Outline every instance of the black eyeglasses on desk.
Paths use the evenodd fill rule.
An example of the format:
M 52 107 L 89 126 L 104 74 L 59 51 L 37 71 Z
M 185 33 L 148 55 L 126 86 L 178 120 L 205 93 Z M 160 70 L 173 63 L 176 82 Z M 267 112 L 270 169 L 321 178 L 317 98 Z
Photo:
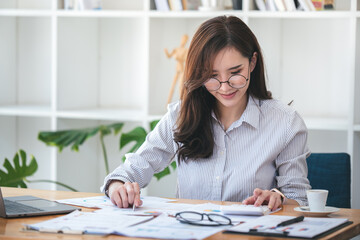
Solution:
M 217 226 L 228 225 L 232 225 L 231 219 L 223 215 L 217 214 L 212 214 L 201 213 L 190 211 L 185 211 L 177 213 L 176 212 L 175 218 L 181 222 L 182 223 L 183 223 L 202 226 Z M 207 218 L 206 220 L 204 217 L 205 215 Z

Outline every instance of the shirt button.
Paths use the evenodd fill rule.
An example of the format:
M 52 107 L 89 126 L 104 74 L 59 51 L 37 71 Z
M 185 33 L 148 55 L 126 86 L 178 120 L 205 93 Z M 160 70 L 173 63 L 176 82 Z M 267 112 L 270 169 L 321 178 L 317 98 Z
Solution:
M 216 180 L 219 180 L 221 178 L 218 176 L 216 176 Z

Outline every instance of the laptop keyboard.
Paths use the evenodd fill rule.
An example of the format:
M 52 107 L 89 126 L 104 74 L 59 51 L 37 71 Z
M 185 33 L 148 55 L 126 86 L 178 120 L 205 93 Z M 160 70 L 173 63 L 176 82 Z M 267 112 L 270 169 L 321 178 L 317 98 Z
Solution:
M 35 212 L 44 211 L 44 210 L 37 208 L 29 206 L 15 202 L 4 199 L 4 202 L 7 215 L 8 214 L 22 213 L 26 213 Z

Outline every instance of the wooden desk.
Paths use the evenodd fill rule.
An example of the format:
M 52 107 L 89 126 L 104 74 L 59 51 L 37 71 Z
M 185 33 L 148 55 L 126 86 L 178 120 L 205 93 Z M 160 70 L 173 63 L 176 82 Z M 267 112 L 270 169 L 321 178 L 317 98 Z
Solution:
M 52 234 L 29 231 L 23 231 L 23 224 L 32 224 L 57 217 L 60 215 L 53 215 L 51 216 L 47 216 L 12 219 L 8 219 L 0 218 L 0 239 L 100 239 L 104 238 L 109 239 L 133 239 L 112 235 L 107 237 L 91 235 L 74 235 Z M 97 196 L 103 194 L 77 192 L 57 191 L 10 188 L 2 187 L 2 192 L 5 197 L 24 195 L 31 195 L 51 200 Z M 348 239 L 356 236 L 360 234 L 360 209 L 342 209 L 338 212 L 330 215 L 330 217 L 347 218 L 354 223 L 321 239 Z M 243 239 L 265 239 L 262 237 L 243 235 L 238 235 L 218 233 L 208 238 L 210 240 L 220 239 L 224 240 Z M 290 205 L 285 205 L 283 210 L 282 210 L 275 214 L 282 215 L 290 215 L 295 216 L 300 214 L 292 210 L 296 206 Z M 178 202 L 185 203 L 203 203 L 208 201 L 179 199 Z M 213 203 L 225 205 L 231 204 L 231 202 L 222 202 L 210 201 Z M 83 208 L 83 211 L 91 211 L 93 209 Z M 276 239 L 267 237 L 267 239 Z

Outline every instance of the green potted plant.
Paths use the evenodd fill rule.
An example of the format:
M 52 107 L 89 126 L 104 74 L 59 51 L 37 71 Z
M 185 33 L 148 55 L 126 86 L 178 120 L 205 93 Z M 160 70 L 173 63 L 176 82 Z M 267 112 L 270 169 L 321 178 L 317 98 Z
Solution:
M 53 183 L 64 187 L 68 189 L 73 191 L 77 191 L 77 190 L 65 184 L 58 181 L 48 180 L 29 180 L 27 177 L 31 176 L 37 171 L 38 167 L 37 161 L 36 161 L 35 157 L 31 155 L 30 163 L 27 163 L 27 155 L 24 150 L 20 149 L 15 155 L 13 159 L 13 165 L 6 157 L 4 161 L 3 166 L 7 172 L 0 169 L 0 186 L 12 187 L 16 187 L 27 188 L 27 183 L 44 182 Z
M 94 136 L 99 133 L 100 140 L 103 156 L 105 167 L 106 174 L 109 174 L 109 168 L 107 152 L 106 147 L 104 141 L 104 137 L 112 132 L 116 135 L 120 133 L 119 148 L 120 151 L 126 146 L 133 144 L 128 152 L 134 152 L 142 145 L 145 140 L 148 133 L 143 127 L 139 126 L 125 133 L 121 133 L 124 123 L 112 123 L 114 124 L 95 126 L 97 127 L 78 129 L 73 129 L 57 131 L 44 131 L 39 133 L 38 139 L 50 146 L 56 146 L 60 152 L 65 148 L 71 146 L 71 150 L 75 151 L 79 151 L 79 147 L 89 138 Z M 168 167 L 161 172 L 154 175 L 158 181 L 163 177 L 171 173 L 170 168 Z M 159 120 L 155 120 L 149 123 L 150 132 L 154 129 Z M 172 161 L 171 165 L 174 170 L 176 169 L 176 163 Z M 121 159 L 125 162 L 125 156 Z

